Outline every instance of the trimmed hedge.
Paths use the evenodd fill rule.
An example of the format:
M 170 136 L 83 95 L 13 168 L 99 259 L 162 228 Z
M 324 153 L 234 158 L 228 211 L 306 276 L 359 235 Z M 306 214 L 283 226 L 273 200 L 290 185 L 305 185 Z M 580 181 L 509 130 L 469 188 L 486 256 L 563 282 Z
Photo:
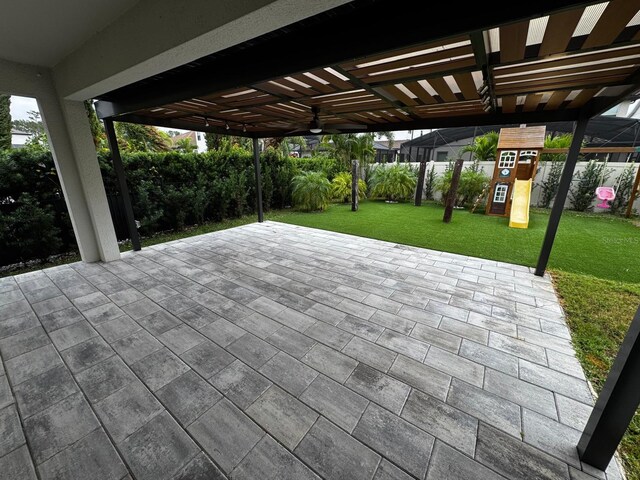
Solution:
M 202 154 L 160 153 L 139 153 L 123 154 L 123 161 L 132 198 L 135 218 L 140 222 L 140 234 L 146 235 L 165 230 L 179 229 L 189 225 L 235 217 L 256 212 L 253 154 L 237 146 L 224 152 L 214 151 Z M 36 259 L 46 259 L 49 255 L 78 250 L 51 153 L 34 151 L 29 149 L 14 149 L 0 152 L 0 266 Z M 263 182 L 263 203 L 265 210 L 291 206 L 291 179 L 303 169 L 323 169 L 333 160 L 304 161 L 283 156 L 271 148 L 261 155 Z M 110 196 L 117 197 L 118 188 L 108 151 L 101 151 L 98 156 L 106 191 Z

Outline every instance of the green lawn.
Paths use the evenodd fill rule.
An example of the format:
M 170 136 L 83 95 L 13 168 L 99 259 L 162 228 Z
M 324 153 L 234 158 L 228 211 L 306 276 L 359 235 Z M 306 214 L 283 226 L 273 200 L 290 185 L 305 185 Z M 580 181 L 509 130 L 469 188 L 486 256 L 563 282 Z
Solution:
M 529 229 L 508 228 L 508 219 L 480 214 L 471 214 L 465 210 L 455 210 L 451 224 L 442 224 L 443 207 L 430 203 L 418 208 L 409 203 L 388 204 L 380 201 L 361 202 L 359 212 L 350 212 L 350 205 L 338 204 L 331 205 L 326 212 L 318 213 L 293 212 L 280 218 L 276 214 L 273 219 L 299 225 L 335 231 L 422 247 L 531 266 L 535 266 L 541 247 L 548 219 L 548 213 L 544 211 L 531 212 Z M 640 283 L 640 229 L 627 220 L 601 215 L 587 215 L 566 211 L 563 216 L 550 261 L 549 268 L 592 275 L 596 277 L 629 282 Z

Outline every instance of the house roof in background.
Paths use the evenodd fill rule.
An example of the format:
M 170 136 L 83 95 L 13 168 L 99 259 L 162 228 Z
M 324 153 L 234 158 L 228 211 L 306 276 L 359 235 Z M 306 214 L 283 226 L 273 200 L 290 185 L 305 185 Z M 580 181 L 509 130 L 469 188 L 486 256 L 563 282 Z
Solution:
M 98 108 L 100 116 L 118 120 L 255 137 L 293 135 L 306 133 L 316 110 L 326 133 L 404 130 L 439 127 L 572 120 L 601 113 L 640 88 L 640 18 L 638 2 L 615 0 L 602 3 L 542 0 L 509 4 L 508 8 L 488 9 L 482 4 L 465 4 L 465 15 L 449 21 L 451 5 L 429 4 L 432 17 L 446 19 L 424 28 L 424 18 L 409 1 L 405 10 L 390 0 L 358 0 L 303 21 L 267 35 L 101 96 Z M 403 28 L 391 35 L 379 35 L 395 17 Z M 317 46 L 309 56 L 309 39 Z
M 193 145 L 197 145 L 197 143 L 196 132 L 192 131 L 187 132 L 183 133 L 171 137 L 172 145 L 176 145 L 178 141 L 185 139 L 188 139 Z
M 631 118 L 624 118 L 600 115 L 593 118 L 588 123 L 585 134 L 586 146 L 633 146 L 640 145 L 640 120 Z M 518 127 L 517 123 L 504 125 L 496 124 L 492 125 L 461 127 L 439 129 L 403 143 L 402 148 L 417 147 L 437 148 L 444 145 L 456 143 L 460 141 L 482 135 L 491 131 L 499 132 L 502 127 Z M 552 122 L 542 123 L 538 122 L 527 125 L 546 125 L 548 134 L 573 133 L 574 122 Z

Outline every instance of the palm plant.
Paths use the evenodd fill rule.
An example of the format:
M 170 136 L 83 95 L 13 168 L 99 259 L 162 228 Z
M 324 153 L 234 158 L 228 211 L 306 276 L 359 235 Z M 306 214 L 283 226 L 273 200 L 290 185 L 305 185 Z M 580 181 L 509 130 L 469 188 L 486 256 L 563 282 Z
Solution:
M 324 173 L 320 172 L 304 172 L 293 178 L 292 187 L 293 185 L 292 196 L 294 204 L 303 210 L 310 211 L 324 210 L 328 206 L 331 195 L 331 184 Z
M 351 201 L 352 175 L 347 172 L 343 172 L 336 175 L 331 184 L 332 198 L 340 200 L 346 203 Z M 362 200 L 366 198 L 366 192 L 367 186 L 364 180 L 358 178 L 358 199 Z
M 371 195 L 375 197 L 383 197 L 390 201 L 395 201 L 408 198 L 412 195 L 416 187 L 417 181 L 417 177 L 414 171 L 405 165 L 395 164 L 389 167 L 379 166 L 375 169 L 372 178 Z
M 356 159 L 365 164 L 369 163 L 373 159 L 375 154 L 375 150 L 373 146 L 374 133 L 366 133 L 364 134 L 341 134 L 325 135 L 322 139 L 322 145 L 333 152 L 333 156 L 340 160 L 345 168 L 350 168 L 351 160 Z
M 474 143 L 466 146 L 461 149 L 461 153 L 472 152 L 474 158 L 476 162 L 483 161 L 491 161 L 495 160 L 497 146 L 499 137 L 498 133 L 494 131 L 491 131 L 475 138 Z

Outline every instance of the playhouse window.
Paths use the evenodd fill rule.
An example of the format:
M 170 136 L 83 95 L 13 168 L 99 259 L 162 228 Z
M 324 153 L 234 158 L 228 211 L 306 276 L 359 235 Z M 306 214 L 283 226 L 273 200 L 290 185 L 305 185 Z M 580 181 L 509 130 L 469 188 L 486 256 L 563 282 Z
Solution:
M 494 203 L 505 203 L 507 197 L 508 185 L 496 185 L 494 193 L 494 200 L 493 198 Z
M 538 152 L 534 150 L 524 150 L 520 152 L 519 162 L 522 163 L 531 163 L 532 160 L 536 157 Z
M 498 166 L 500 168 L 514 168 L 516 159 L 517 151 L 503 151 L 500 155 Z

